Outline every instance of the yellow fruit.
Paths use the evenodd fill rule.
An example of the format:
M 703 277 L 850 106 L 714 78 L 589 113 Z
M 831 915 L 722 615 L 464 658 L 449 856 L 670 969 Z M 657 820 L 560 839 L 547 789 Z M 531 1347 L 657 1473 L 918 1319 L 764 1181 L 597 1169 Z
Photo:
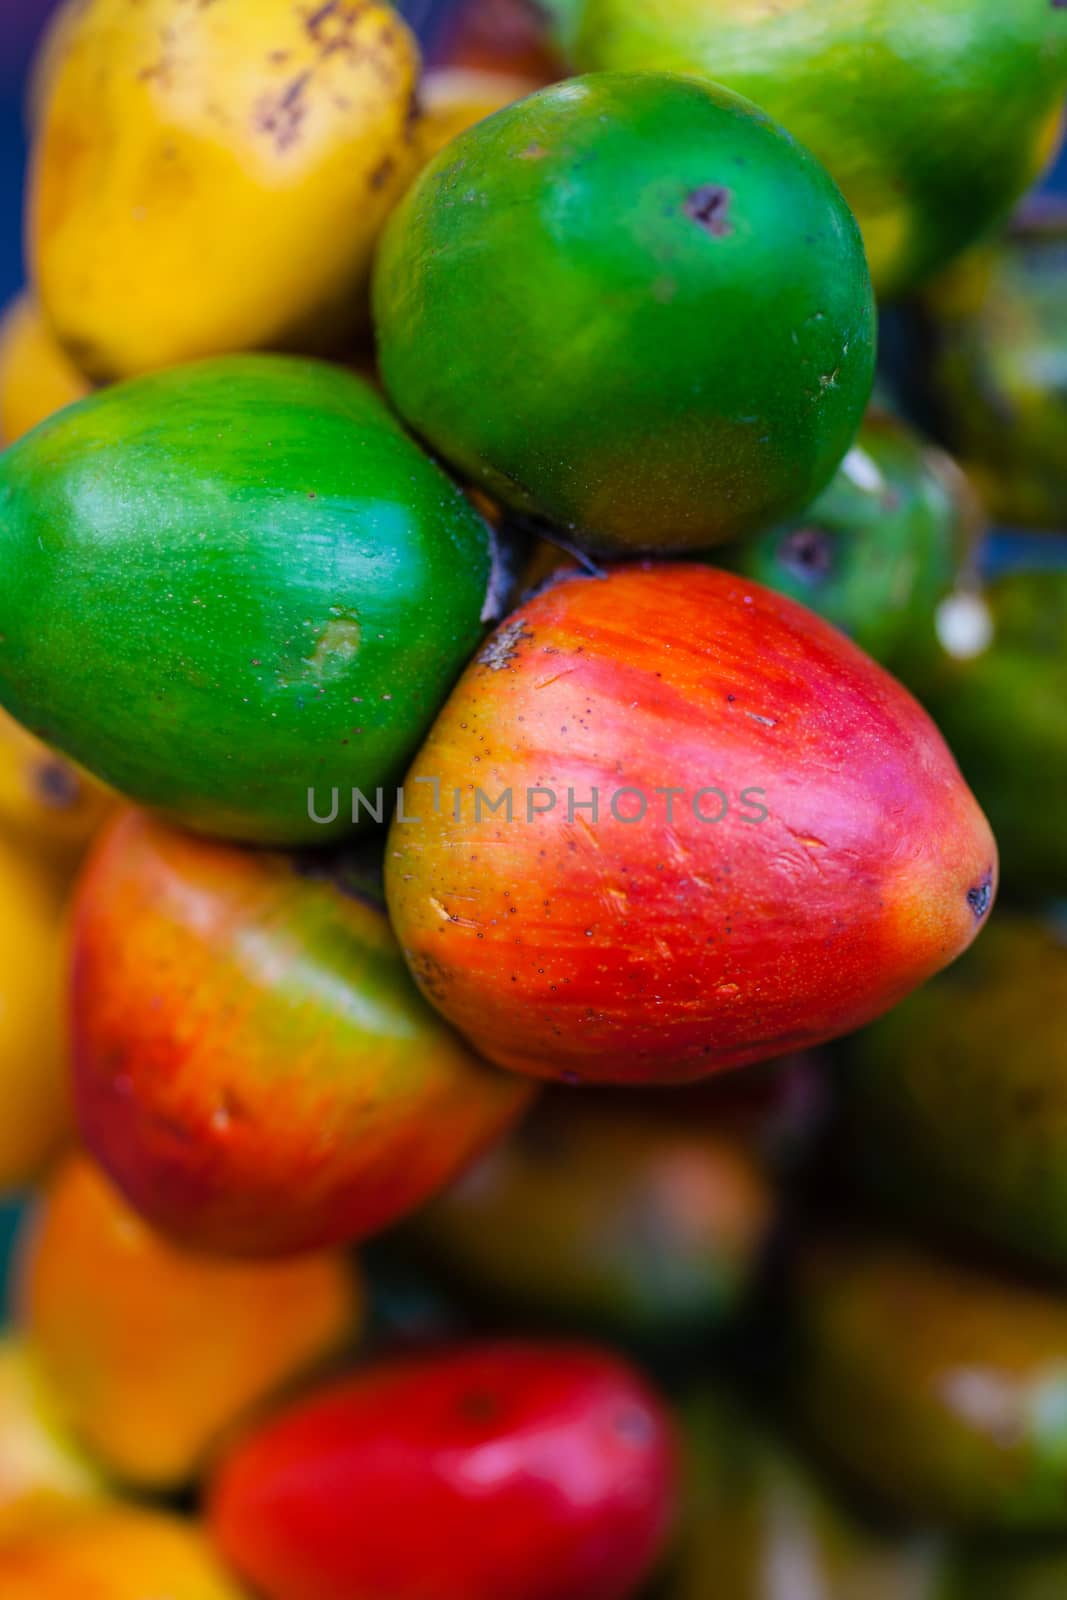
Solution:
M 177 1487 L 193 1478 L 223 1434 L 258 1404 L 348 1345 L 358 1324 L 361 1297 L 348 1261 L 339 1252 L 310 1254 L 276 1262 L 237 1262 L 193 1253 L 172 1243 L 142 1221 L 87 1159 L 76 1155 L 63 1164 L 48 1189 L 26 1239 L 20 1301 L 29 1345 L 71 1431 L 113 1475 L 148 1490 Z
M 113 794 L 78 767 L 31 735 L 0 709 L 0 832 L 22 847 L 32 849 L 44 859 L 62 868 L 72 867 L 113 806 Z
M 47 318 L 76 363 L 97 381 L 127 376 L 209 354 L 267 347 L 325 350 L 341 346 L 365 316 L 366 283 L 377 234 L 416 166 L 411 109 L 420 60 L 414 37 L 391 6 L 371 0 L 330 0 L 318 5 L 287 0 L 87 0 L 62 12 L 40 76 L 28 226 L 34 280 Z
M 9 445 L 60 409 L 84 397 L 89 391 L 90 385 L 50 332 L 31 296 L 23 292 L 12 302 L 0 323 L 0 445 Z
M 18 1189 L 31 1182 L 68 1133 L 70 1117 L 66 1064 L 64 975 L 65 929 L 61 897 L 51 876 L 12 841 L 0 835 L 0 1191 Z
M 197 1525 L 174 1516 L 128 1506 L 0 1549 L 0 1595 L 5 1600 L 242 1600 L 242 1593 L 219 1567 Z
M 35 1533 L 98 1506 L 107 1498 L 102 1476 L 87 1462 L 53 1417 L 50 1401 L 22 1343 L 6 1337 L 0 1341 L 0 1547 L 23 1535 Z
M 443 68 L 427 74 L 420 88 L 421 115 L 415 130 L 421 161 L 424 165 L 442 148 L 466 129 L 506 106 L 536 91 L 541 85 L 539 80 L 510 74 L 470 68 Z

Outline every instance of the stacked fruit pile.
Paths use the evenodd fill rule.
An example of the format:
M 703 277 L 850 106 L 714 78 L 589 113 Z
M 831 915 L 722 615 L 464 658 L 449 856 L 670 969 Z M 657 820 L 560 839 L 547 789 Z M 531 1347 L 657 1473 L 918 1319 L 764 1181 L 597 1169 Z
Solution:
M 1000 227 L 1053 150 L 1067 78 L 1067 8 L 1050 0 L 471 0 L 428 73 L 402 16 L 378 0 L 67 0 L 35 72 L 28 230 L 31 283 L 0 335 L 0 960 L 0 1187 L 37 1190 L 19 1233 L 0 1368 L 0 1598 L 41 1600 L 1041 1600 L 1067 1591 L 1067 938 L 1067 599 L 1067 512 L 1067 223 L 1043 209 Z M 875 406 L 876 299 L 891 337 Z

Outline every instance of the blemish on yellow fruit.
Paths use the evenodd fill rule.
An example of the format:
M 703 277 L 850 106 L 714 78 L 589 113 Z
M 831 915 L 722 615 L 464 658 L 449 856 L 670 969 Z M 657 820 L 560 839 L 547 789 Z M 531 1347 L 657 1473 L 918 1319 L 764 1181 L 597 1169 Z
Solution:
M 419 60 L 414 36 L 391 7 L 376 0 L 338 0 L 314 9 L 284 0 L 239 0 L 192 6 L 185 0 L 85 0 L 78 12 L 63 11 L 40 73 L 27 231 L 34 277 L 46 314 L 69 353 L 95 379 L 122 377 L 214 353 L 260 348 L 340 350 L 365 319 L 366 280 L 377 234 L 418 162 L 410 124 Z

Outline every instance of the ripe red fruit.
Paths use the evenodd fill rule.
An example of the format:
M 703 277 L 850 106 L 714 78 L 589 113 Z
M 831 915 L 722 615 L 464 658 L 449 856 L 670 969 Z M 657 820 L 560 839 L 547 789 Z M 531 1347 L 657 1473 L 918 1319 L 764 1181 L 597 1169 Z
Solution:
M 592 1082 L 680 1082 L 814 1044 L 864 1025 L 961 953 L 980 929 L 995 892 L 996 848 L 988 825 L 932 721 L 904 689 L 837 631 L 792 601 L 736 576 L 697 565 L 645 564 L 616 569 L 605 578 L 565 577 L 528 602 L 499 629 L 459 681 L 412 769 L 387 851 L 387 887 L 394 926 L 423 993 L 493 1061 L 524 1073 Z
M 582 1347 L 517 1344 L 477 1345 L 373 1367 L 299 1405 L 239 1444 L 222 1466 L 211 1497 L 210 1520 L 215 1540 L 234 1568 L 268 1600 L 624 1600 L 638 1591 L 670 1532 L 676 1486 L 675 1444 L 665 1413 L 636 1373 L 615 1357 Z
M 511 1125 L 529 1100 L 515 1079 L 486 1067 L 422 1000 L 410 979 L 383 910 L 340 870 L 331 877 L 325 865 L 196 839 L 137 812 L 128 812 L 96 843 L 79 886 L 73 925 L 72 1034 L 76 1110 L 82 1139 L 136 1209 L 160 1229 L 199 1249 L 242 1255 L 281 1255 L 359 1239 L 391 1225 L 445 1186 Z

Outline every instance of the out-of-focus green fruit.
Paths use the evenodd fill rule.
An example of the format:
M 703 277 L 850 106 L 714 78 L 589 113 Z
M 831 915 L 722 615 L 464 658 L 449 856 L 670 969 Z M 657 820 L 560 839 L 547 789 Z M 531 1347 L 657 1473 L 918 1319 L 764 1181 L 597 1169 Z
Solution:
M 1067 204 L 1045 201 L 995 246 L 971 253 L 931 289 L 926 302 L 934 333 L 928 397 L 942 437 L 967 467 L 992 514 L 1005 523 L 1040 528 L 1067 528 Z
M 904 424 L 883 412 L 873 410 L 827 488 L 804 513 L 735 545 L 714 552 L 712 559 L 793 597 L 842 629 L 873 657 L 906 678 L 919 660 L 927 661 L 936 649 L 935 620 L 938 606 L 954 585 L 981 517 L 966 480 L 947 456 L 926 444 Z
M 892 1208 L 918 1220 L 933 1221 L 964 1237 L 1001 1247 L 1014 1256 L 1067 1274 L 1067 1028 L 1063 1025 L 1067 991 L 1067 928 L 1001 911 L 980 941 L 957 962 L 847 1044 L 852 1069 L 845 1075 L 844 1145 L 852 1171 Z
M 914 685 L 942 731 L 988 817 L 1000 849 L 1002 886 L 1007 897 L 1057 897 L 1067 892 L 1067 564 L 1052 552 L 1046 568 L 1003 572 L 979 594 L 964 594 L 949 600 L 940 610 L 939 629 L 945 648 L 929 678 Z
M 815 1476 L 755 1424 L 743 1410 L 716 1391 L 698 1393 L 684 1408 L 688 1469 L 686 1505 L 676 1563 L 655 1600 L 933 1600 L 939 1553 L 931 1543 L 893 1540 L 862 1523 L 838 1502 Z
M 875 318 L 869 277 L 856 222 L 824 169 L 784 131 L 750 103 L 714 85 L 663 73 L 604 73 L 544 89 L 459 135 L 429 164 L 394 216 L 379 255 L 374 296 L 383 380 L 407 423 L 468 478 L 510 508 L 542 516 L 590 548 L 608 552 L 698 549 L 739 535 L 805 507 L 829 480 L 859 426 L 871 389 Z
M 843 1243 L 826 1242 L 812 1250 L 798 1274 L 793 1309 L 795 1344 L 787 1372 L 797 1412 L 820 1451 L 888 1509 L 923 1525 L 942 1525 L 972 1532 L 1067 1532 L 1067 1295 L 1051 1293 L 870 1237 Z M 963 1083 L 961 1101 L 972 1091 Z
M 593 1092 L 551 1090 L 519 1131 L 414 1218 L 408 1233 L 419 1254 L 476 1299 L 547 1322 L 653 1343 L 711 1334 L 737 1313 L 762 1262 L 778 1209 L 774 1179 L 752 1133 L 757 1111 L 732 1101 L 729 1081 L 689 1093 L 609 1099 Z M 767 1122 L 782 1107 L 768 1106 Z M 783 1078 L 781 1100 L 791 1091 Z
M 1062 1600 L 1067 1593 L 1067 1553 L 1061 1549 L 1023 1553 L 982 1549 L 963 1554 L 953 1561 L 937 1594 L 937 1600 Z
M 1056 0 L 703 0 L 542 0 L 578 70 L 654 69 L 702 74 L 752 99 L 782 123 L 828 166 L 860 221 L 877 292 L 883 296 L 903 292 L 950 259 L 1009 211 L 1053 153 L 1067 77 L 1067 16 Z

